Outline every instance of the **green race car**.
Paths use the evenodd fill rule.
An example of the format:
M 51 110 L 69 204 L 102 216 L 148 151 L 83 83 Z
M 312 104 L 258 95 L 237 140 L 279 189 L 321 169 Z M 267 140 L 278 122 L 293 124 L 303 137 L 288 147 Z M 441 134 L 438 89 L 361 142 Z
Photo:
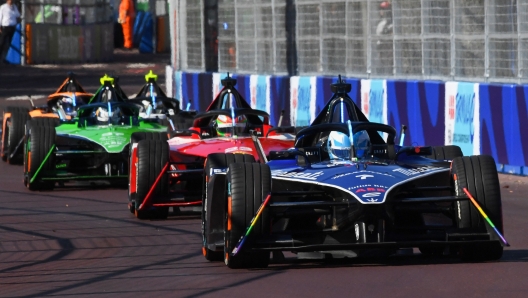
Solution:
M 72 120 L 61 120 L 60 123 L 37 119 L 29 121 L 26 127 L 26 134 L 24 142 L 24 184 L 31 190 L 52 190 L 57 182 L 61 185 L 65 182 L 83 180 L 95 181 L 100 180 L 109 181 L 113 184 L 120 183 L 126 185 L 129 172 L 129 144 L 133 133 L 150 132 L 159 132 L 155 135 L 162 139 L 167 139 L 167 126 L 162 124 L 158 119 L 143 119 L 139 117 L 140 107 L 135 103 L 109 101 L 81 106 L 77 112 L 77 117 Z

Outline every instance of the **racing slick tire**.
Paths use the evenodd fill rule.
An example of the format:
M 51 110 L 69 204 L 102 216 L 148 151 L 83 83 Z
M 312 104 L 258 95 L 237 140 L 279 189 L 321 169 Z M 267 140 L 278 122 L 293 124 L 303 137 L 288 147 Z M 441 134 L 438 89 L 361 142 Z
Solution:
M 219 261 L 223 260 L 223 250 L 219 251 L 210 249 L 208 244 L 211 242 L 223 241 L 223 223 L 225 216 L 223 212 L 225 209 L 225 175 L 215 175 L 215 169 L 224 171 L 232 163 L 255 163 L 254 155 L 242 154 L 236 154 L 212 153 L 207 156 L 204 168 L 204 188 L 202 194 L 202 240 L 203 238 L 202 252 L 205 258 L 210 261 Z M 207 212 L 207 210 L 215 210 L 215 213 Z M 214 231 L 216 235 L 211 235 L 210 231 Z
M 256 237 L 270 234 L 270 217 L 269 208 L 264 208 L 259 218 L 254 224 L 250 234 L 237 254 L 233 256 L 232 252 L 241 238 L 246 232 L 246 228 L 249 227 L 253 218 L 257 213 L 262 203 L 271 191 L 271 174 L 269 166 L 265 164 L 253 163 L 234 163 L 229 165 L 227 176 L 227 210 L 224 231 L 224 262 L 230 268 L 264 268 L 268 266 L 270 259 L 270 253 L 266 251 L 250 251 L 250 247 L 252 240 Z
M 452 162 L 451 175 L 453 179 L 456 196 L 466 196 L 462 188 L 466 188 L 469 192 L 476 200 L 500 233 L 503 233 L 503 222 L 499 179 L 496 168 L 496 164 L 492 156 L 485 155 L 477 155 L 479 156 L 459 157 L 455 158 Z M 488 244 L 474 244 L 466 245 L 461 248 L 460 255 L 463 260 L 470 261 L 486 261 L 497 260 L 502 258 L 503 248 L 491 227 L 490 228 L 475 206 L 469 201 L 457 201 L 455 208 L 456 219 L 458 227 L 481 232 L 487 232 L 498 241 Z
M 169 207 L 152 207 L 148 206 L 144 209 L 140 211 L 140 206 L 144 203 L 147 196 L 161 172 L 169 161 L 169 147 L 166 140 L 142 140 L 138 142 L 137 151 L 137 163 L 135 179 L 132 182 L 136 184 L 136 190 L 134 202 L 135 206 L 134 208 L 136 217 L 140 219 L 163 219 L 167 218 Z M 153 196 L 167 196 L 169 191 L 168 177 L 164 172 L 151 194 Z
M 28 109 L 23 107 L 7 107 L 4 113 L 4 118 L 7 112 L 11 115 L 4 120 L 2 139 L 2 153 L 1 151 L 2 160 L 7 162 L 10 164 L 18 164 L 22 163 L 23 159 L 23 154 L 15 154 L 12 158 L 10 155 L 16 150 L 18 145 L 23 138 L 25 134 L 25 127 L 26 121 L 30 118 Z M 22 153 L 22 150 L 18 151 Z
M 49 126 L 30 125 L 24 140 L 24 183 L 27 188 L 32 191 L 41 190 L 52 190 L 54 186 L 54 182 L 50 181 L 42 181 L 42 177 L 46 172 L 54 170 L 55 162 L 54 163 L 55 155 L 52 151 L 54 147 L 56 134 L 55 127 Z
M 166 133 L 160 132 L 134 132 L 131 136 L 131 143 L 137 143 L 142 140 L 160 140 L 167 141 L 168 139 Z
M 36 117 L 34 118 L 30 118 L 32 119 L 27 121 L 29 122 L 30 121 L 36 125 L 39 126 L 47 126 L 56 127 L 60 125 L 60 119 L 52 117 Z M 27 128 L 27 123 L 26 126 Z
M 142 140 L 163 140 L 165 141 L 169 139 L 166 134 L 161 132 L 134 132 L 131 136 L 129 147 L 129 185 L 128 190 L 129 202 L 132 204 L 129 204 L 129 209 L 131 213 L 135 214 L 135 196 L 136 192 L 131 189 L 131 183 L 136 183 L 132 174 L 134 172 L 136 172 L 136 167 L 135 163 L 138 163 L 134 159 L 137 154 L 134 157 L 133 152 L 134 143 L 135 144 Z
M 455 145 L 448 145 L 446 146 L 433 146 L 432 149 L 432 153 L 429 157 L 429 158 L 437 160 L 453 160 L 454 158 L 464 156 L 460 147 Z

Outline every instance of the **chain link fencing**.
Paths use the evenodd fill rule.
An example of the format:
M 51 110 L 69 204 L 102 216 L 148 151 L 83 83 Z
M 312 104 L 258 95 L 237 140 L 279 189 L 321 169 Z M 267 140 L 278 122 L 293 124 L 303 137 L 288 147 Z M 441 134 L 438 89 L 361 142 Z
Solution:
M 524 67 L 528 62 L 528 0 L 394 0 L 390 1 L 352 0 L 171 0 L 173 4 L 179 5 L 178 15 L 180 26 L 178 33 L 179 43 L 185 50 L 180 49 L 179 64 L 181 70 L 192 71 L 209 71 L 204 62 L 205 53 L 212 50 L 217 57 L 213 71 L 259 74 L 288 75 L 342 75 L 361 78 L 387 78 L 429 80 L 462 80 L 467 81 L 523 83 L 528 81 L 528 74 Z M 216 43 L 213 49 L 204 44 L 204 26 L 215 25 Z M 216 14 L 210 12 L 212 6 Z M 205 14 L 204 7 L 209 8 Z

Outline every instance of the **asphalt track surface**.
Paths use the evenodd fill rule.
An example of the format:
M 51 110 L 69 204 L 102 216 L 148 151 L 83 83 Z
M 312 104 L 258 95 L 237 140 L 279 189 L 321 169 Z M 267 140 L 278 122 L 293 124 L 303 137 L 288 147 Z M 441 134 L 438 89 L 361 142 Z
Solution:
M 124 188 L 100 187 L 57 188 L 49 192 L 31 192 L 23 187 L 21 166 L 0 163 L 0 297 L 275 297 L 527 297 L 528 247 L 528 177 L 500 175 L 503 204 L 505 235 L 511 244 L 500 261 L 488 263 L 464 263 L 452 257 L 439 258 L 425 257 L 416 252 L 380 259 L 375 258 L 320 260 L 299 260 L 287 252 L 285 260 L 274 260 L 268 269 L 248 270 L 230 270 L 222 262 L 212 263 L 205 260 L 201 254 L 200 220 L 198 212 L 188 211 L 176 215 L 171 214 L 167 220 L 137 220 L 127 209 L 127 194 Z M 124 90 L 129 94 L 136 92 L 143 83 L 143 73 L 150 68 L 164 70 L 168 55 L 144 55 L 128 53 L 116 53 L 116 61 L 98 68 L 73 65 L 44 68 L 12 66 L 0 68 L 0 108 L 9 105 L 26 105 L 27 101 L 5 99 L 26 94 L 48 94 L 55 91 L 67 72 L 74 68 L 85 88 L 93 92 L 98 86 L 98 79 L 104 72 L 114 70 L 119 76 Z M 129 68 L 130 62 L 142 63 Z

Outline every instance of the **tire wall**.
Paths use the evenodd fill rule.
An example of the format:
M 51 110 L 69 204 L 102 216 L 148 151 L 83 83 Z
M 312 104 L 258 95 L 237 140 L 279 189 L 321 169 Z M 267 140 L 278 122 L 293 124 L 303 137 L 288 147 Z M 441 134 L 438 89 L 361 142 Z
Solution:
M 422 81 L 373 80 L 343 78 L 352 85 L 352 90 L 349 94 L 371 121 L 386 123 L 395 127 L 399 133 L 402 124 L 408 125 L 404 145 L 430 145 L 434 146 L 447 145 L 459 145 L 465 155 L 485 154 L 494 157 L 499 172 L 523 175 L 528 175 L 528 106 L 528 86 L 503 84 L 492 84 L 457 82 Z M 337 77 L 300 77 L 230 74 L 237 79 L 236 87 L 252 106 L 266 111 L 271 115 L 271 125 L 277 125 L 281 110 L 285 110 L 282 125 L 307 125 L 314 119 L 331 95 L 330 84 L 337 81 Z M 221 88 L 220 80 L 225 77 L 227 73 L 195 73 L 175 71 L 168 67 L 167 73 L 173 79 L 166 85 L 180 101 L 184 110 L 189 102 L 192 109 L 202 110 L 206 108 Z

